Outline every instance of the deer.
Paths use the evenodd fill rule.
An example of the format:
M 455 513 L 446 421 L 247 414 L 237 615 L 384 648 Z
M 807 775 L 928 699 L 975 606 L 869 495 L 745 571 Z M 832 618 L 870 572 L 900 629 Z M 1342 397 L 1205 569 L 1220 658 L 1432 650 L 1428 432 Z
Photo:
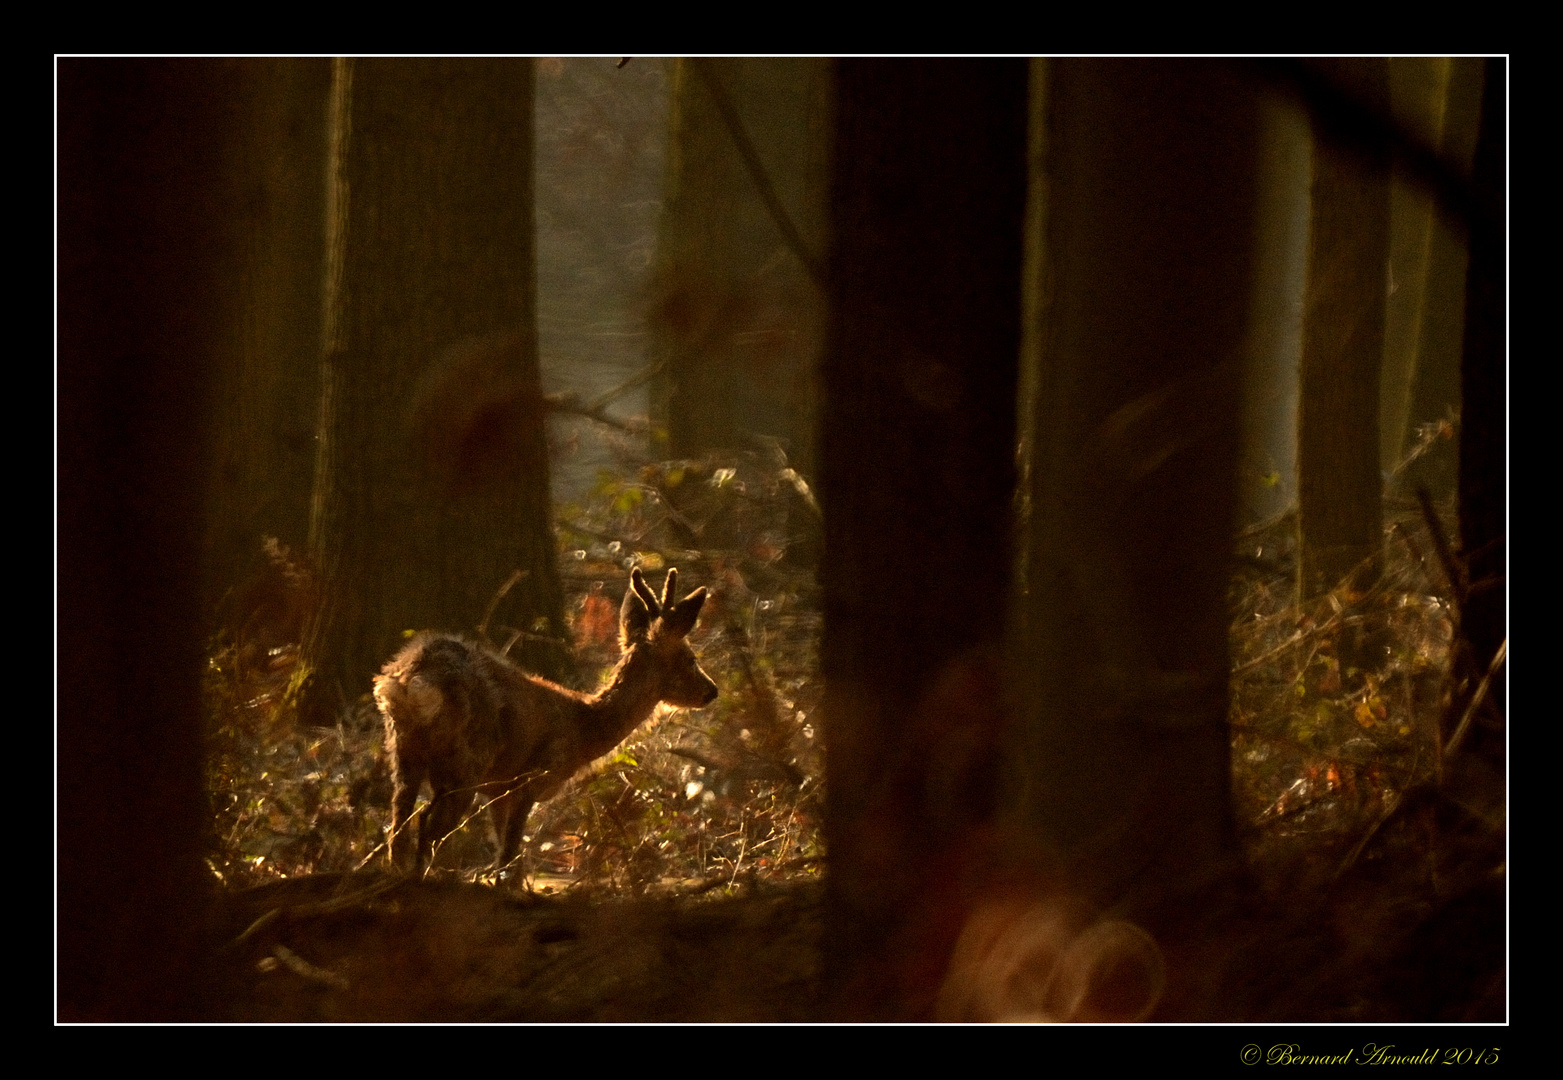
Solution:
M 716 700 L 719 688 L 701 668 L 687 640 L 708 594 L 704 586 L 675 602 L 677 570 L 669 569 L 660 599 L 635 568 L 620 610 L 620 657 L 605 686 L 593 695 L 579 693 L 527 672 L 489 645 L 451 633 L 425 632 L 414 637 L 374 678 L 374 698 L 383 718 L 393 786 L 389 856 L 394 869 L 406 868 L 417 795 L 426 778 L 433 794 L 418 826 L 414 871 L 426 870 L 434 846 L 456 828 L 478 795 L 486 798 L 498 844 L 494 871 L 503 870 L 516 860 L 527 819 L 534 805 L 553 796 L 581 769 L 610 751 L 665 702 L 676 707 L 701 708 Z

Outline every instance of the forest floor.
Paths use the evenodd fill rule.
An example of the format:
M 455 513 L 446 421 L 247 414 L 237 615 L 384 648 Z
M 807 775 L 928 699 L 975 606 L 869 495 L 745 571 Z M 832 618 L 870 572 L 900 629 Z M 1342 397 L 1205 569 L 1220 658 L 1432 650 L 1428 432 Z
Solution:
M 809 502 L 783 469 L 754 457 L 648 466 L 632 479 L 603 477 L 593 504 L 563 511 L 561 562 L 582 666 L 610 663 L 617 600 L 602 591 L 630 558 L 649 570 L 677 563 L 683 584 L 718 586 L 693 643 L 724 692 L 710 710 L 661 714 L 534 815 L 524 877 L 477 871 L 490 854 L 480 817 L 451 836 L 423 881 L 383 873 L 388 789 L 374 715 L 346 715 L 336 729 L 296 730 L 288 715 L 296 652 L 249 655 L 232 637 L 215 639 L 209 687 L 212 797 L 218 843 L 208 862 L 224 889 L 216 933 L 222 1019 L 247 1021 L 803 1021 L 824 1019 L 823 761 L 813 725 L 818 702 L 818 597 L 808 567 L 781 557 Z M 1296 602 L 1293 523 L 1282 518 L 1243 534 L 1231 593 L 1233 801 L 1248 870 L 1219 948 L 1167 948 L 1211 967 L 1205 1001 L 1188 1014 L 1153 1013 L 1151 1019 L 1295 1022 L 1503 1021 L 1507 1011 L 1506 775 L 1500 712 L 1489 676 L 1503 661 L 1462 655 L 1455 619 L 1462 588 L 1434 512 L 1389 506 L 1383 572 L 1371 588 Z M 700 521 L 727 544 L 701 551 L 667 531 L 669 518 Z
M 573 891 L 558 896 L 512 895 L 502 890 L 458 881 L 418 881 L 390 875 L 316 875 L 259 886 L 225 897 L 222 932 L 230 942 L 221 955 L 229 1020 L 279 1022 L 772 1022 L 820 1020 L 822 900 L 820 884 L 755 888 L 724 898 L 628 898 Z

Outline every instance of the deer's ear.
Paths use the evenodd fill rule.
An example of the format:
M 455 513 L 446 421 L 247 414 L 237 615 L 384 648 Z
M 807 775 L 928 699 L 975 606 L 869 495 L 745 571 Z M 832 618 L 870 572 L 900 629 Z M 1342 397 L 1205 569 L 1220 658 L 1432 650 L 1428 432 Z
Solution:
M 708 595 L 706 588 L 702 587 L 693 591 L 684 599 L 665 612 L 663 622 L 668 629 L 681 636 L 688 634 L 695 626 L 700 611 Z
M 631 591 L 641 599 L 649 613 L 651 618 L 656 618 L 661 612 L 661 606 L 653 591 L 645 581 L 640 569 L 636 566 L 631 573 Z
M 620 618 L 620 640 L 621 648 L 626 648 L 634 642 L 644 640 L 648 632 L 653 617 L 640 593 L 638 586 L 645 587 L 637 569 L 632 576 L 632 587 L 627 590 L 621 607 Z

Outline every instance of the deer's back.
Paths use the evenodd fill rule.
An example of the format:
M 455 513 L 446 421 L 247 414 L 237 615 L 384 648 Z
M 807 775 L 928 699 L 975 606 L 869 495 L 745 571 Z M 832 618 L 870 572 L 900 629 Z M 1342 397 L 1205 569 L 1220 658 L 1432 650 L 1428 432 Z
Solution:
M 449 634 L 430 633 L 417 636 L 386 665 L 376 681 L 375 696 L 386 722 L 388 750 L 410 765 L 422 764 L 434 782 L 458 786 L 505 782 L 551 767 L 559 743 L 570 738 L 572 712 L 579 706 L 579 696 L 527 673 L 486 645 Z

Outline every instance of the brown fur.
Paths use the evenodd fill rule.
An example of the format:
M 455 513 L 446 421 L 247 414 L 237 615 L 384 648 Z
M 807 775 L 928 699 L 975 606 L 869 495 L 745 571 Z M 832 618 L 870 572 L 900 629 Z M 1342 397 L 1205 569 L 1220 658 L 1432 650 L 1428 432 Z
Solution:
M 686 641 L 707 594 L 703 587 L 674 604 L 676 570 L 670 570 L 659 600 L 636 569 L 619 614 L 622 655 L 607 685 L 595 695 L 584 695 L 526 673 L 489 646 L 449 634 L 420 633 L 376 676 L 374 694 L 384 720 L 393 776 L 391 855 L 393 865 L 405 865 L 414 804 L 423 779 L 428 779 L 434 795 L 418 831 L 416 868 L 426 867 L 433 844 L 457 826 L 477 794 L 488 798 L 499 846 L 497 868 L 515 859 L 532 805 L 553 795 L 574 773 L 618 744 L 662 702 L 696 708 L 709 705 L 719 691 L 701 669 Z

